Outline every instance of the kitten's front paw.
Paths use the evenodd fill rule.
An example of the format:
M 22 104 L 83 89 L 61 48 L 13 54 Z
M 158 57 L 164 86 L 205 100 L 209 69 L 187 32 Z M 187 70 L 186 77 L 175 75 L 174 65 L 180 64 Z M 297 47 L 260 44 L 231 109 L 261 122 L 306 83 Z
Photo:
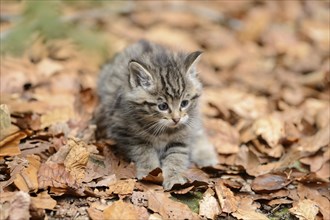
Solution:
M 187 178 L 186 178 L 183 176 L 179 174 L 174 175 L 169 177 L 165 177 L 163 182 L 163 186 L 165 190 L 170 190 L 173 186 L 175 184 L 181 184 L 181 185 L 187 182 Z
M 149 169 L 142 168 L 138 168 L 137 171 L 137 178 L 140 180 L 144 178 L 142 177 L 146 177 L 149 173 L 151 170 Z

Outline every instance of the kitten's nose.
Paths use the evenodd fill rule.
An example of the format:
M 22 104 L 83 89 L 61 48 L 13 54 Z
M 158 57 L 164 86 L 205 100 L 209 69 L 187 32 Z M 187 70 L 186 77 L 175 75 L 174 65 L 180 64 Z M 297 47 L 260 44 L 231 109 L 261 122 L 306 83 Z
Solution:
M 179 124 L 178 123 L 180 120 L 180 118 L 172 118 L 172 119 L 175 124 Z

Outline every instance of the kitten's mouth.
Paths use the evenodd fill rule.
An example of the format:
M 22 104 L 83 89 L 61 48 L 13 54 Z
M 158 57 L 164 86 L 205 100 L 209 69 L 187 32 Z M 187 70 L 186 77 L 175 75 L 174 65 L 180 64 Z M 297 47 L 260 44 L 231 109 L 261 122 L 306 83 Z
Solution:
M 168 128 L 172 128 L 173 129 L 178 128 L 183 126 L 183 123 L 173 123 L 169 125 L 168 124 Z

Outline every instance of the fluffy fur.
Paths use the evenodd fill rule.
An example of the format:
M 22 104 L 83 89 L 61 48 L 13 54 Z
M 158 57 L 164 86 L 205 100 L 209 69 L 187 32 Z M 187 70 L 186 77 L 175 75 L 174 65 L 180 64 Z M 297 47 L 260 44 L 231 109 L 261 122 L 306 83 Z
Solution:
M 202 87 L 196 72 L 196 65 L 202 52 L 194 52 L 190 54 L 180 53 L 174 53 L 161 46 L 145 41 L 139 41 L 117 55 L 109 64 L 105 65 L 101 72 L 98 84 L 98 92 L 101 102 L 98 110 L 95 115 L 97 127 L 96 138 L 111 138 L 116 140 L 120 151 L 136 163 L 138 178 L 142 178 L 155 168 L 162 167 L 164 178 L 163 187 L 169 189 L 176 183 L 183 184 L 186 180 L 182 174 L 188 166 L 191 160 L 199 166 L 213 165 L 217 163 L 216 154 L 213 147 L 208 141 L 204 133 L 199 112 L 198 101 L 202 91 Z

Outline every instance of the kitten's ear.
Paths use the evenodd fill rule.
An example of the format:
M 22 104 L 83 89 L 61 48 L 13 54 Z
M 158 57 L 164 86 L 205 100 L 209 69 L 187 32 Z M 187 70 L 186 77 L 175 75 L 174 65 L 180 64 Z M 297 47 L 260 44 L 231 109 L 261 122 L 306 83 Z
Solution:
M 185 60 L 185 65 L 187 73 L 190 74 L 195 75 L 196 73 L 196 66 L 199 61 L 201 57 L 202 52 L 201 51 L 198 51 L 194 52 L 188 55 Z
M 129 82 L 132 87 L 134 88 L 140 86 L 144 87 L 143 88 L 148 90 L 151 89 L 153 79 L 151 74 L 139 63 L 135 61 L 131 61 L 128 66 L 130 74 L 129 78 Z

